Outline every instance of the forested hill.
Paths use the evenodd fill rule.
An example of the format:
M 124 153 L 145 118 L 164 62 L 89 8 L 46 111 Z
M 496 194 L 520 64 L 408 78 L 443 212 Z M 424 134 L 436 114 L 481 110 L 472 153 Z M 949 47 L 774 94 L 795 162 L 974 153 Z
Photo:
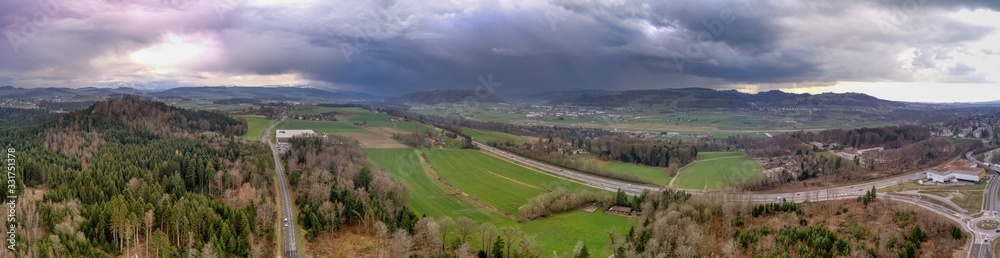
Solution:
M 247 129 L 244 122 L 214 113 L 184 110 L 131 96 L 99 102 L 85 110 L 0 126 L 0 140 L 5 150 L 14 150 L 16 161 L 18 232 L 17 255 L 27 257 L 131 257 L 142 253 L 144 257 L 262 257 L 275 255 L 273 226 L 276 216 L 272 189 L 273 163 L 269 148 L 261 143 L 244 143 L 226 135 L 240 134 Z
M 139 96 L 127 95 L 119 99 L 111 99 L 96 103 L 89 108 L 76 115 L 91 116 L 120 121 L 128 126 L 142 128 L 160 136 L 174 136 L 186 133 L 197 133 L 211 131 L 229 135 L 243 135 L 247 129 L 245 122 L 234 119 L 225 115 L 206 111 L 192 111 L 169 106 L 163 103 L 149 100 L 142 100 Z

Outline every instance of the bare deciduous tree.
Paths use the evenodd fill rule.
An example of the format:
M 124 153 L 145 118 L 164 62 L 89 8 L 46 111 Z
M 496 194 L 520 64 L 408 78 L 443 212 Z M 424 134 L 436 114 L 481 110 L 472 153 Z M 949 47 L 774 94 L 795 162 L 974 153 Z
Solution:
M 403 229 L 398 229 L 392 236 L 392 252 L 391 257 L 406 257 L 409 253 L 413 245 L 413 241 L 410 235 Z
M 470 218 L 464 217 L 460 217 L 455 220 L 455 233 L 458 235 L 460 243 L 464 243 L 467 241 L 467 237 L 471 234 L 475 233 L 479 228 L 476 222 Z
M 515 245 L 520 238 L 525 234 L 517 228 L 511 227 L 505 227 L 500 230 L 505 239 L 505 242 L 509 244 L 506 245 L 506 252 L 510 257 L 511 251 L 511 247 Z

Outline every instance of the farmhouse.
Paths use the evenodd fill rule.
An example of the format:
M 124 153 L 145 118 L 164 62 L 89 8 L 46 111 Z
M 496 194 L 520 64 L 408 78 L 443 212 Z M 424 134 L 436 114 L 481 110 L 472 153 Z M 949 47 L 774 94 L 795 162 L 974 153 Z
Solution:
M 611 206 L 606 212 L 618 215 L 629 216 L 633 208 L 621 206 Z
M 276 135 L 276 139 L 279 144 L 287 144 L 289 140 L 293 137 L 306 135 L 315 134 L 313 130 L 277 130 Z
M 926 173 L 928 182 L 929 181 L 940 183 L 963 181 L 979 183 L 985 176 L 985 169 L 976 167 L 976 163 L 969 160 L 960 160 L 948 164 L 930 169 Z

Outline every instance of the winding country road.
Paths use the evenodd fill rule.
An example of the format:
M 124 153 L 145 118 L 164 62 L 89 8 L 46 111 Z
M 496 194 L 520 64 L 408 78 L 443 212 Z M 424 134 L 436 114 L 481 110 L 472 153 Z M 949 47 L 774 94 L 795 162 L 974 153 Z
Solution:
M 269 145 L 274 159 L 275 166 L 275 170 L 280 188 L 281 202 L 281 207 L 283 216 L 282 233 L 283 238 L 282 243 L 283 257 L 288 258 L 298 258 L 299 254 L 297 250 L 296 235 L 296 228 L 295 217 L 289 200 L 290 196 L 288 188 L 288 184 L 283 170 L 276 146 L 270 140 L 270 133 L 272 129 L 286 119 L 283 118 L 266 129 L 261 140 Z M 283 221 L 287 218 L 287 224 Z

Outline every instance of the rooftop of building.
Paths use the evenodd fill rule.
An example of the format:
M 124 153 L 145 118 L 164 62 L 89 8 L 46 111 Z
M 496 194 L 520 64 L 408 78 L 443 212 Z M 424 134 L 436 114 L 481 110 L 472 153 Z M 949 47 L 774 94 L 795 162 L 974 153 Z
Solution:
M 984 169 L 976 167 L 976 162 L 969 160 L 965 160 L 963 159 L 950 163 L 940 166 L 933 168 L 929 171 L 941 173 L 952 172 L 977 173 L 975 174 L 982 173 Z
M 313 130 L 277 130 L 276 135 L 276 137 L 280 138 L 291 137 L 304 134 L 315 134 Z

